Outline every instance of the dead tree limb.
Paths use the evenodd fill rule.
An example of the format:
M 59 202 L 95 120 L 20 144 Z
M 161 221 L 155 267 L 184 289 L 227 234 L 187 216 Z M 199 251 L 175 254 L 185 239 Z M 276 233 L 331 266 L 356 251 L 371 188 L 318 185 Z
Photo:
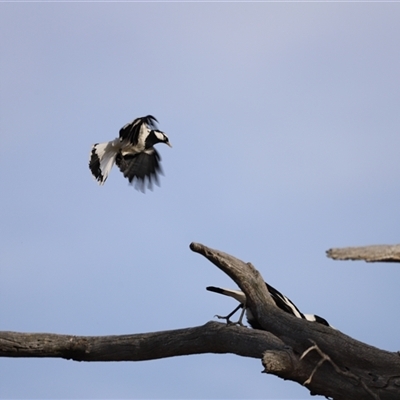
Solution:
M 229 326 L 216 322 L 208 322 L 207 324 L 197 327 L 140 334 L 101 336 L 80 336 L 43 333 L 24 333 L 1 331 L 0 336 L 0 357 L 9 357 L 62 358 L 77 361 L 143 361 L 185 355 L 211 353 L 231 353 L 246 357 L 261 358 L 264 351 L 268 348 L 272 350 L 284 349 L 284 343 L 269 332 L 253 330 L 238 326 Z
M 314 374 L 312 380 L 307 386 L 312 394 L 319 394 L 339 400 L 349 399 L 353 400 L 373 398 L 371 392 L 380 399 L 400 399 L 400 360 L 399 353 L 394 353 L 381 350 L 358 341 L 332 328 L 293 317 L 277 308 L 270 299 L 264 281 L 259 273 L 250 263 L 246 263 L 222 252 L 211 249 L 201 244 L 191 243 L 191 249 L 201 254 L 232 278 L 246 295 L 247 305 L 264 330 L 272 333 L 286 344 L 290 350 L 290 363 L 281 364 L 276 368 L 276 359 L 282 359 L 282 353 L 268 350 L 263 357 L 263 363 L 267 372 L 301 383 L 307 382 L 321 358 L 319 354 L 311 353 L 301 359 L 302 354 L 315 344 L 325 354 L 344 372 L 350 373 L 359 379 L 350 379 L 348 374 L 338 374 L 330 363 L 323 363 Z M 286 369 L 281 366 L 286 365 Z
M 269 295 L 263 278 L 253 266 L 227 254 L 193 242 L 190 247 L 194 251 L 204 256 L 232 278 L 246 295 L 248 306 L 264 330 L 255 330 L 213 322 L 198 327 L 168 331 L 129 335 L 91 337 L 37 333 L 0 332 L 0 357 L 55 357 L 80 361 L 139 361 L 194 354 L 209 353 L 230 353 L 262 360 L 264 372 L 297 382 L 307 387 L 311 394 L 319 394 L 338 400 L 363 400 L 367 399 L 396 400 L 400 399 L 400 354 L 378 349 L 355 340 L 332 328 L 291 316 L 277 308 Z
M 337 260 L 363 260 L 367 262 L 400 262 L 400 244 L 395 245 L 376 245 L 357 247 L 337 248 L 333 248 L 326 251 L 327 257 Z

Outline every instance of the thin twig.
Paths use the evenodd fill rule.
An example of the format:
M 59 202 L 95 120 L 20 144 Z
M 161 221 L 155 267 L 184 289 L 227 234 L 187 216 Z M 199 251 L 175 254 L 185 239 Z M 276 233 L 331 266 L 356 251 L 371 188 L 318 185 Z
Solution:
M 304 386 L 310 384 L 314 375 L 317 370 L 323 363 L 323 362 L 328 361 L 334 368 L 337 373 L 341 375 L 349 378 L 354 379 L 364 388 L 366 392 L 372 396 L 375 400 L 379 400 L 380 398 L 378 395 L 372 392 L 361 378 L 356 375 L 352 373 L 347 371 L 343 371 L 327 354 L 323 352 L 315 342 L 311 340 L 314 345 L 310 347 L 304 351 L 300 358 L 301 361 L 307 354 L 313 350 L 317 351 L 321 358 L 321 359 L 316 366 L 312 372 L 310 376 L 303 384 Z

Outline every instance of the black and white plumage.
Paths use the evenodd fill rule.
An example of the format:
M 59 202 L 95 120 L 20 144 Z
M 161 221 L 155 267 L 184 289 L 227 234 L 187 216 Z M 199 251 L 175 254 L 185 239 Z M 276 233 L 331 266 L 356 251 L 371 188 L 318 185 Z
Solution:
M 231 324 L 230 317 L 236 313 L 241 307 L 243 310 L 238 322 L 241 326 L 244 312 L 246 312 L 246 315 L 248 322 L 253 329 L 263 329 L 249 308 L 246 308 L 246 295 L 240 290 L 227 289 L 211 286 L 205 288 L 210 291 L 218 293 L 232 297 L 241 303 L 227 316 L 216 316 L 219 318 L 224 319 Z M 323 318 L 313 314 L 303 314 L 290 299 L 265 282 L 268 290 L 276 306 L 282 310 L 298 318 L 306 319 L 306 320 L 319 323 L 327 326 L 331 325 Z
M 171 147 L 167 135 L 163 132 L 157 129 L 156 124 L 157 121 L 155 117 L 149 115 L 144 117 L 138 118 L 122 127 L 119 132 L 119 137 L 110 142 L 98 143 L 93 145 L 90 153 L 89 163 L 89 167 L 93 175 L 100 185 L 104 184 L 113 165 L 116 164 L 125 177 L 128 179 L 130 184 L 136 184 L 136 188 L 144 191 L 147 182 L 148 187 L 151 188 L 153 179 L 158 185 L 158 174 L 162 172 L 160 163 L 161 157 L 153 146 L 158 143 L 164 143 Z

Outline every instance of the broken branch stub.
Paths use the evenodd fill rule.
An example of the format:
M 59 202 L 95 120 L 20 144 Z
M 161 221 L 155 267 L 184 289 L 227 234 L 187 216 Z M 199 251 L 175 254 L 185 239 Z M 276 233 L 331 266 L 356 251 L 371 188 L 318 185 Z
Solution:
M 190 246 L 191 250 L 202 255 L 224 272 L 233 280 L 246 295 L 247 305 L 251 310 L 256 312 L 256 308 L 261 304 L 265 308 L 274 310 L 276 307 L 268 291 L 263 278 L 257 269 L 250 263 L 246 263 L 226 253 L 212 249 L 204 245 L 197 243 L 191 243 Z
M 363 260 L 367 262 L 400 262 L 400 244 L 395 245 L 376 245 L 356 247 L 336 248 L 332 248 L 326 251 L 327 257 L 336 260 Z

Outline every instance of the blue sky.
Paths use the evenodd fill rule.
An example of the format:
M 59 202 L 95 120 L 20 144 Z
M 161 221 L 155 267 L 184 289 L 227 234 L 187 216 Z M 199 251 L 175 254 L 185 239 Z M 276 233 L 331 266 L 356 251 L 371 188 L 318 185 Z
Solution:
M 400 52 L 400 4 L 383 3 L 1 3 L 0 8 L 1 55 L 0 159 L 2 204 L 0 212 L 0 329 L 27 332 L 45 332 L 84 335 L 140 333 L 200 325 L 235 308 L 235 302 L 204 290 L 207 285 L 234 287 L 229 278 L 200 256 L 189 251 L 190 242 L 197 241 L 253 263 L 267 281 L 291 298 L 304 313 L 317 313 L 346 334 L 382 349 L 397 351 L 400 322 L 398 316 L 400 268 L 394 265 L 331 261 L 324 254 L 331 247 L 399 243 Z M 1 359 L 1 398 L 309 398 L 307 389 L 261 373 L 261 361 L 230 355 L 203 355 L 135 363 L 84 363 L 45 359 Z M 156 116 L 174 147 L 158 146 L 165 174 L 156 190 L 143 194 L 130 187 L 118 170 L 113 170 L 103 188 L 95 183 L 87 166 L 91 144 L 114 139 L 124 124 L 147 113 Z

